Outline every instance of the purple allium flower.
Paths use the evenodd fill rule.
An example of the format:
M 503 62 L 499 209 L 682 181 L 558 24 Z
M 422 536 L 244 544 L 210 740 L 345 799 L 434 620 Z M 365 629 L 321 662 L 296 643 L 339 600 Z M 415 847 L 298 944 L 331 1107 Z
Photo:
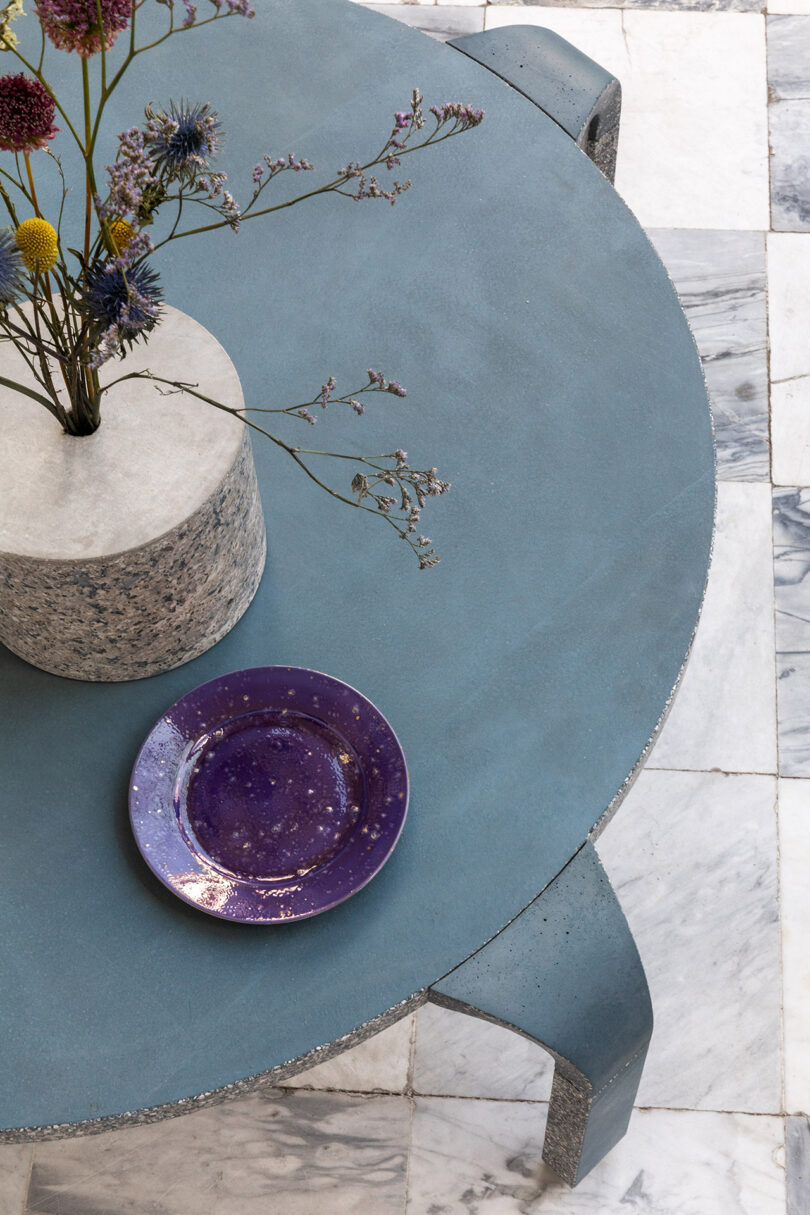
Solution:
M 89 57 L 99 52 L 103 44 L 106 49 L 111 48 L 119 33 L 128 26 L 132 8 L 131 0 L 36 0 L 36 11 L 45 32 L 54 45 L 67 51 L 77 51 L 82 57 Z M 99 10 L 101 15 L 101 24 L 99 24 Z
M 125 273 L 114 264 L 96 262 L 88 271 L 80 305 L 96 328 L 107 338 L 113 330 L 119 346 L 132 345 L 139 337 L 153 329 L 159 318 L 162 298 L 158 275 L 143 263 L 129 268 Z
M 26 153 L 47 146 L 47 141 L 55 136 L 57 129 L 53 124 L 55 108 L 53 99 L 44 87 L 36 80 L 21 74 L 0 76 L 0 150 Z
M 25 285 L 23 261 L 16 241 L 13 234 L 8 231 L 0 231 L 0 308 L 15 301 L 22 293 Z
M 158 168 L 167 172 L 169 177 L 193 176 L 197 171 L 207 168 L 209 160 L 216 154 L 219 146 L 219 119 L 208 103 L 198 103 L 193 105 L 182 101 L 178 107 L 172 100 L 168 113 L 147 108 L 146 139 L 150 146 L 151 154 Z

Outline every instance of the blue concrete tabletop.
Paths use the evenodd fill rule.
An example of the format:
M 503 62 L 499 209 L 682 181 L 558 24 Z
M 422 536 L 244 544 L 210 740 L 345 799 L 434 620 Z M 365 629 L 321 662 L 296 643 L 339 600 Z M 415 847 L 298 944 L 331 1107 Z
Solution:
M 709 559 L 714 498 L 712 437 L 701 367 L 672 286 L 639 225 L 603 177 L 552 120 L 469 58 L 347 0 L 263 0 L 251 24 L 236 19 L 177 38 L 137 61 L 105 125 L 108 151 L 117 132 L 140 121 L 145 101 L 211 100 L 228 136 L 222 160 L 238 195 L 250 192 L 250 169 L 263 152 L 306 155 L 326 179 L 349 160 L 378 149 L 416 84 L 429 104 L 457 99 L 487 110 L 481 128 L 408 160 L 413 187 L 395 206 L 322 197 L 231 232 L 179 241 L 161 265 L 167 299 L 213 330 L 235 361 L 249 403 L 285 405 L 310 398 L 330 372 L 347 388 L 375 366 L 406 385 L 409 398 L 318 426 L 321 443 L 370 452 L 406 448 L 417 467 L 435 463 L 454 489 L 425 512 L 425 527 L 443 556 L 440 566 L 420 574 L 408 551 L 378 522 L 328 500 L 270 445 L 254 442 L 271 552 L 259 596 L 235 631 L 201 659 L 161 677 L 116 686 L 73 682 L 44 674 L 1 651 L 0 933 L 0 1127 L 79 1121 L 172 1102 L 268 1069 L 345 1034 L 440 978 L 515 917 L 567 864 L 633 771 L 671 694 L 695 626 Z M 128 774 L 143 738 L 166 707 L 191 687 L 232 669 L 285 663 L 328 672 L 358 688 L 384 712 L 402 742 L 411 775 L 411 804 L 405 832 L 389 864 L 363 891 L 330 913 L 295 924 L 263 929 L 216 920 L 184 905 L 155 880 L 134 848 L 127 817 Z M 66 91 L 78 85 L 78 63 L 64 55 Z M 302 179 L 277 182 L 280 199 Z

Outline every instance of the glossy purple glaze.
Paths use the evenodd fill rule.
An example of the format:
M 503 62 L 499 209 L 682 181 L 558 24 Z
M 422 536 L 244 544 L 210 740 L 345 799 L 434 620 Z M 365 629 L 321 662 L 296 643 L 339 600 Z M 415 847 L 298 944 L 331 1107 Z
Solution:
M 305 918 L 336 905 L 365 885 L 387 860 L 401 832 L 407 808 L 408 786 L 404 756 L 389 724 L 368 700 L 338 679 L 301 668 L 267 667 L 231 673 L 198 687 L 176 702 L 151 730 L 135 763 L 130 790 L 130 814 L 135 838 L 146 861 L 163 883 L 187 902 L 220 917 L 256 924 Z

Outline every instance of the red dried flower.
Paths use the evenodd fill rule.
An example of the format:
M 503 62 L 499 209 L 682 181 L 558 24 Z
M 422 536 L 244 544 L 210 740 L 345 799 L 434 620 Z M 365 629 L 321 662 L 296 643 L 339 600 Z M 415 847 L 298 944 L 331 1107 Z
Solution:
M 130 18 L 132 5 L 131 0 L 37 0 L 36 11 L 45 32 L 53 44 L 61 49 L 78 52 L 81 56 L 88 57 L 99 52 L 102 46 L 102 29 L 105 49 L 109 49 L 115 41 L 118 34 L 127 27 Z M 101 14 L 101 25 L 99 25 L 99 9 Z
M 21 74 L 0 76 L 0 150 L 27 153 L 47 146 L 47 141 L 54 137 L 58 129 L 53 124 L 55 108 L 54 102 L 44 86 L 34 79 Z

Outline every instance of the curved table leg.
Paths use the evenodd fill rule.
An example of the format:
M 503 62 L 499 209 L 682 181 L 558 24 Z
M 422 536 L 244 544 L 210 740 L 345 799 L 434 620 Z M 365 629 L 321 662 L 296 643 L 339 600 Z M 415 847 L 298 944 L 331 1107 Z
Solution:
M 545 1047 L 556 1061 L 542 1158 L 570 1185 L 576 1185 L 626 1133 L 652 1030 L 652 1011 L 644 970 L 625 918 L 593 846 L 587 842 L 560 875 L 530 906 L 479 951 L 428 991 L 430 1001 L 507 1026 Z
M 488 68 L 533 102 L 566 131 L 613 184 L 615 176 L 621 107 L 621 87 L 619 81 L 598 64 L 551 30 L 535 26 L 509 26 L 453 39 L 449 44 Z

